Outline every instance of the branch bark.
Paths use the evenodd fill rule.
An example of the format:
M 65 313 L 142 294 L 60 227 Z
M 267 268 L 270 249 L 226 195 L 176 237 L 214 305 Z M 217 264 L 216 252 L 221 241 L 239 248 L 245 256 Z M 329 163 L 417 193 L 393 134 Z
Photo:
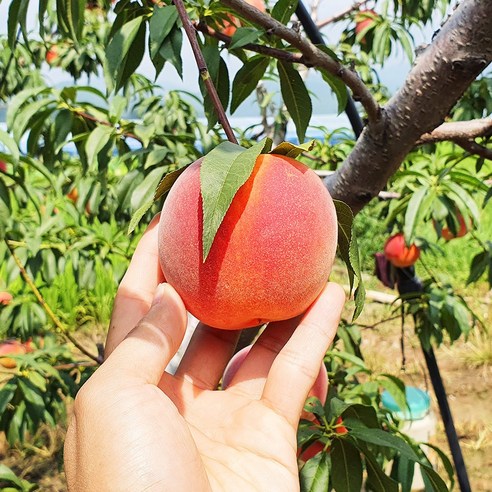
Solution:
M 381 121 L 376 125 L 371 122 L 367 125 L 352 152 L 337 172 L 324 180 L 333 197 L 345 201 L 356 214 L 383 189 L 391 175 L 396 171 L 423 134 L 430 132 L 440 125 L 467 88 L 492 61 L 492 18 L 489 0 L 464 0 L 444 25 L 433 41 L 417 59 L 403 86 L 383 109 Z
M 381 119 L 381 109 L 369 90 L 358 76 L 356 72 L 333 59 L 317 47 L 295 30 L 289 28 L 267 14 L 263 13 L 243 0 L 222 0 L 222 3 L 237 12 L 243 17 L 261 26 L 270 33 L 286 41 L 293 47 L 298 49 L 302 54 L 308 65 L 325 69 L 330 73 L 340 78 L 351 90 L 355 100 L 360 101 L 367 113 L 368 120 L 375 124 Z
M 353 5 L 346 9 L 331 17 L 327 18 L 322 21 L 317 22 L 317 27 L 320 29 L 325 26 L 329 24 L 337 22 L 341 20 L 354 11 L 357 11 L 370 0 L 363 0 L 354 3 Z
M 485 119 L 478 119 L 467 121 L 463 121 L 444 123 L 436 128 L 431 132 L 423 134 L 417 142 L 418 145 L 428 143 L 433 143 L 450 140 L 467 140 L 481 137 L 492 136 L 492 118 L 487 118 Z

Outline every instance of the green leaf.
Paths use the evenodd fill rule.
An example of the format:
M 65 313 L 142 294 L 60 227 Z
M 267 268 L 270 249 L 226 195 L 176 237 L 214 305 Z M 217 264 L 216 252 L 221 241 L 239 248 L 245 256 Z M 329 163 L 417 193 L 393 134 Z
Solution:
M 87 161 L 89 166 L 93 166 L 96 162 L 97 156 L 100 151 L 104 148 L 114 134 L 116 130 L 112 127 L 101 125 L 95 128 L 90 134 L 87 140 L 85 145 L 85 149 L 87 156 Z
M 164 167 L 158 167 L 160 168 L 153 169 L 145 178 L 134 190 L 131 199 L 131 207 L 134 209 L 138 209 L 144 204 L 148 203 L 149 200 L 154 201 L 155 193 L 165 171 Z
M 314 456 L 314 457 L 307 461 L 300 471 L 300 485 L 302 492 L 326 492 L 329 488 L 329 483 L 331 464 L 331 460 L 329 454 L 324 452 L 320 452 Z
M 231 50 L 242 47 L 248 44 L 256 42 L 264 33 L 265 31 L 250 27 L 239 27 L 236 31 L 232 37 L 231 42 L 229 46 L 229 50 Z
M 0 389 L 0 415 L 3 414 L 8 404 L 12 399 L 17 389 L 17 384 L 18 378 L 12 378 L 5 383 Z
M 478 281 L 485 272 L 490 260 L 490 256 L 487 251 L 482 251 L 484 252 L 479 253 L 473 257 L 470 268 L 470 272 L 467 281 L 467 285 L 474 282 Z
M 160 7 L 154 7 L 153 13 L 149 23 L 149 37 L 150 55 L 153 60 L 159 52 L 162 44 L 173 28 L 178 20 L 179 16 L 176 8 L 173 4 L 168 6 Z
M 296 158 L 304 152 L 308 152 L 312 150 L 315 144 L 315 140 L 310 141 L 299 145 L 295 145 L 289 142 L 283 142 L 278 145 L 269 152 L 272 154 L 283 155 L 287 157 Z
M 359 445 L 358 447 L 363 453 L 366 466 L 367 476 L 367 484 L 370 485 L 370 490 L 374 492 L 398 492 L 399 488 L 398 483 L 394 480 L 386 475 L 384 471 L 371 451 L 364 445 Z
M 237 145 L 227 142 L 222 143 L 204 157 L 200 171 L 201 191 L 203 202 L 203 261 L 205 261 L 209 253 L 216 234 L 229 207 L 237 191 L 247 180 L 251 174 L 258 156 L 262 153 L 268 152 L 271 147 L 271 139 L 265 139 L 246 150 Z
M 161 181 L 158 186 L 155 192 L 154 201 L 160 198 L 169 192 L 171 188 L 178 178 L 185 170 L 187 168 L 192 164 L 190 163 L 176 170 L 166 174 Z
M 33 102 L 27 105 L 23 108 L 19 112 L 15 117 L 12 128 L 13 132 L 13 138 L 19 143 L 27 128 L 32 117 L 39 113 L 47 106 L 54 102 L 49 98 L 45 98 Z
M 334 439 L 332 445 L 331 457 L 332 461 L 332 484 L 336 492 L 360 492 L 362 485 L 362 463 L 360 454 L 356 447 L 346 439 Z
M 441 460 L 448 475 L 448 477 L 451 483 L 451 489 L 453 488 L 455 480 L 454 477 L 454 469 L 452 464 L 450 460 L 446 454 L 437 446 L 430 443 L 422 443 L 422 445 L 428 446 L 436 452 Z
M 10 136 L 6 131 L 0 130 L 0 144 L 2 144 L 10 154 L 14 163 L 17 163 L 19 159 L 19 150 L 14 140 Z
M 248 60 L 238 72 L 237 72 L 232 85 L 232 97 L 230 110 L 233 114 L 239 106 L 254 90 L 263 76 L 269 64 L 269 58 L 262 55 L 257 55 Z
M 413 242 L 414 238 L 416 225 L 418 224 L 418 220 L 422 214 L 423 205 L 424 199 L 429 191 L 429 189 L 427 186 L 423 186 L 413 193 L 408 204 L 405 216 L 404 230 L 403 230 L 406 241 L 410 244 Z
M 414 462 L 405 458 L 401 456 L 396 456 L 392 467 L 391 476 L 401 484 L 401 492 L 411 492 L 414 474 L 415 464 Z
M 132 71 L 139 65 L 144 53 L 145 35 L 145 25 L 143 16 L 139 16 L 126 23 L 115 33 L 106 50 L 108 76 L 106 79 L 109 87 L 119 90 L 126 81 L 125 76 L 129 76 Z
M 312 105 L 310 96 L 304 82 L 299 74 L 292 64 L 278 59 L 277 65 L 280 81 L 281 94 L 287 109 L 296 127 L 297 136 L 301 144 L 304 140 L 306 131 L 310 121 L 312 113 Z
M 403 381 L 396 377 L 390 374 L 380 374 L 377 380 L 380 385 L 391 395 L 402 412 L 406 409 L 410 410 L 407 400 L 406 395 L 405 385 Z
M 147 201 L 138 209 L 135 212 L 132 216 L 130 221 L 127 233 L 130 234 L 133 232 L 143 217 L 146 213 L 152 206 L 154 202 L 154 199 L 151 199 Z
M 366 427 L 373 428 L 380 428 L 376 411 L 373 406 L 360 404 L 356 404 L 352 404 L 343 411 L 342 416 L 344 420 L 348 419 L 357 420 L 363 423 Z
M 438 474 L 435 470 L 428 466 L 421 466 L 422 477 L 426 486 L 426 490 L 429 488 L 436 492 L 448 492 L 448 489 L 444 481 Z
M 167 61 L 173 65 L 181 79 L 183 79 L 183 64 L 181 54 L 182 43 L 183 37 L 182 30 L 176 25 L 168 36 L 163 42 L 159 51 L 159 56 L 165 61 Z M 156 69 L 156 78 L 160 71 Z
M 364 306 L 365 294 L 365 289 L 362 281 L 362 277 L 358 247 L 353 226 L 353 213 L 349 206 L 343 202 L 338 200 L 333 200 L 337 212 L 338 230 L 338 250 L 341 257 L 346 265 L 349 277 L 350 291 L 352 292 L 354 285 L 354 277 L 356 276 L 358 280 L 356 289 L 354 294 L 355 308 L 352 320 L 355 320 L 360 314 Z
M 298 0 L 278 0 L 274 6 L 271 13 L 272 17 L 280 22 L 285 25 L 290 20 L 296 9 L 298 5 Z
M 416 462 L 420 462 L 420 460 L 411 447 L 402 439 L 398 437 L 380 429 L 371 429 L 358 426 L 351 428 L 350 434 L 354 437 L 363 441 L 380 446 L 391 448 L 398 452 L 406 458 Z

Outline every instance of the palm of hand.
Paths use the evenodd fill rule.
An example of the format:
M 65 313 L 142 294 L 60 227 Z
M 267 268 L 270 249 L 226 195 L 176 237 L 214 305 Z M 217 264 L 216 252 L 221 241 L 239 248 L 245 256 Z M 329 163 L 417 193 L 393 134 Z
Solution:
M 224 391 L 216 391 L 202 390 L 185 381 L 173 380 L 171 384 L 171 390 L 165 393 L 176 395 L 174 401 L 182 416 L 182 422 L 190 434 L 189 448 L 194 449 L 205 470 L 208 484 L 204 484 L 203 490 L 232 490 L 231 486 L 235 491 L 272 490 L 290 491 L 298 489 L 298 473 L 296 457 L 296 431 L 289 422 L 261 400 L 254 400 L 231 389 Z

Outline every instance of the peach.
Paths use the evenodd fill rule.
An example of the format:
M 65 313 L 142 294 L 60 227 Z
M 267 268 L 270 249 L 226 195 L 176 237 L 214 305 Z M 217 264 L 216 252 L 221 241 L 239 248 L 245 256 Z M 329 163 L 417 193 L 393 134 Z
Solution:
M 356 14 L 355 19 L 356 24 L 355 27 L 355 31 L 356 35 L 357 35 L 373 24 L 375 23 L 375 18 L 378 14 L 373 10 L 364 10 Z M 366 43 L 365 37 L 361 39 L 361 45 Z
M 459 228 L 456 233 L 456 235 L 446 226 L 442 228 L 441 232 L 441 236 L 447 241 L 465 236 L 468 232 L 468 228 L 464 218 L 462 214 L 458 213 Z
M 313 170 L 293 159 L 281 155 L 263 154 L 258 157 L 251 175 L 236 194 L 218 230 L 207 258 L 203 261 L 202 248 L 203 213 L 200 186 L 200 160 L 188 167 L 180 176 L 170 191 L 163 207 L 159 227 L 159 257 L 164 277 L 177 290 L 189 312 L 205 324 L 222 329 L 240 329 L 259 325 L 272 321 L 288 319 L 303 313 L 321 292 L 330 274 L 337 246 L 337 220 L 334 204 L 322 182 Z
M 51 65 L 55 64 L 59 57 L 58 54 L 58 50 L 55 44 L 48 49 L 48 50 L 46 54 L 46 62 L 50 65 Z
M 16 361 L 12 358 L 3 356 L 10 354 L 25 354 L 27 350 L 25 346 L 19 342 L 14 340 L 9 340 L 0 344 L 0 365 L 6 368 L 11 369 L 16 368 Z
M 305 463 L 312 458 L 324 450 L 324 444 L 319 441 L 315 441 L 308 446 L 302 453 L 300 447 L 297 452 L 298 460 Z
M 66 197 L 75 204 L 77 203 L 79 195 L 76 187 L 74 187 L 67 193 Z
M 418 259 L 420 255 L 420 249 L 414 244 L 407 247 L 404 236 L 401 232 L 390 237 L 386 242 L 384 249 L 384 253 L 389 262 L 393 264 L 394 266 L 402 268 L 413 265 Z
M 5 161 L 1 160 L 0 161 L 0 171 L 6 173 L 7 171 L 7 165 Z
M 234 16 L 230 14 L 228 14 L 229 21 L 224 21 L 223 24 L 224 28 L 220 30 L 221 33 L 230 37 L 232 37 L 236 31 L 238 27 L 241 27 L 241 21 Z M 265 4 L 263 0 L 246 0 L 247 3 L 255 7 L 262 12 L 266 12 Z
M 9 292 L 5 291 L 4 292 L 0 292 L 0 304 L 5 305 L 5 306 L 10 304 L 10 303 L 13 299 L 13 297 Z

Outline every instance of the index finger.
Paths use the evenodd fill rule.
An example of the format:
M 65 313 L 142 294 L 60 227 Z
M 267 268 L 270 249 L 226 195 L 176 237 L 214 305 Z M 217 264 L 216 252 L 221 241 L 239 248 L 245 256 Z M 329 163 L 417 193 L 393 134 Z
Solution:
M 318 376 L 321 364 L 325 355 L 335 336 L 345 300 L 345 293 L 342 287 L 334 283 L 328 283 L 318 298 L 309 309 L 292 335 L 275 359 L 270 369 L 262 396 L 262 400 L 266 402 L 278 413 L 284 416 L 292 426 L 296 426 L 308 394 Z
M 129 266 L 119 286 L 114 302 L 113 310 L 105 350 L 106 358 L 114 349 L 149 311 L 157 286 L 165 280 L 159 263 L 158 252 L 158 228 L 160 213 L 153 218 L 138 244 L 132 258 Z

